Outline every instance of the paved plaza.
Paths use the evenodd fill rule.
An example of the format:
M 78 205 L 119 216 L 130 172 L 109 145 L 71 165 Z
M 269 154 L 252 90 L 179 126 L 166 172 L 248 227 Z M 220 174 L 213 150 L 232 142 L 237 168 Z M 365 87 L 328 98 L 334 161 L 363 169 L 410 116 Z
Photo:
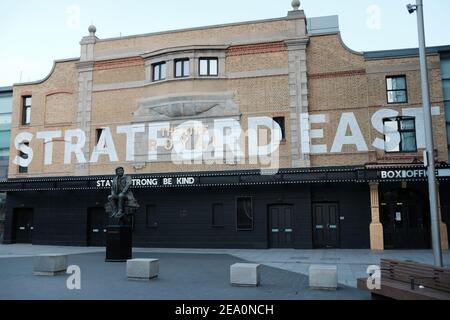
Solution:
M 14 245 L 0 245 L 0 269 L 2 273 L 0 280 L 0 299 L 88 299 L 179 300 L 215 299 L 224 300 L 242 299 L 247 300 L 263 300 L 370 299 L 369 295 L 356 289 L 356 278 L 366 276 L 366 270 L 369 265 L 378 264 L 381 258 L 408 260 L 430 264 L 433 260 L 432 251 L 396 251 L 374 252 L 367 250 L 277 250 L 197 249 L 134 249 L 134 258 L 153 258 L 160 259 L 160 275 L 158 279 L 150 282 L 131 282 L 126 280 L 126 263 L 104 263 L 105 248 L 90 248 Z M 33 276 L 32 271 L 33 266 L 32 259 L 34 255 L 48 253 L 69 254 L 69 265 L 76 265 L 81 268 L 82 290 L 69 291 L 66 287 L 67 274 L 51 278 Z M 240 288 L 229 286 L 229 266 L 238 262 L 251 262 L 263 264 L 261 275 L 262 285 L 257 288 Z M 308 288 L 308 268 L 312 264 L 338 265 L 339 290 L 335 292 L 313 291 Z M 450 254 L 446 251 L 444 258 L 446 266 L 450 266 Z

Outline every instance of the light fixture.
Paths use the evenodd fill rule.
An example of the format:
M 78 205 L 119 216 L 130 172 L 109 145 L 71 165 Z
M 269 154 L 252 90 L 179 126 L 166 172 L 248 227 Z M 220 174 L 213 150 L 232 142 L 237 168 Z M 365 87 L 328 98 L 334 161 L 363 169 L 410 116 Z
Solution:
M 408 4 L 407 7 L 408 12 L 411 14 L 413 14 L 417 9 L 417 5 Z

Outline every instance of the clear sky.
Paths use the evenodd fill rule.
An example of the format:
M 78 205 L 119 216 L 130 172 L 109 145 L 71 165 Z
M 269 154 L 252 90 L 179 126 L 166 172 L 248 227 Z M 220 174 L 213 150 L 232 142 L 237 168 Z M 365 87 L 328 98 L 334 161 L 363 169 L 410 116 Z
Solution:
M 47 76 L 55 59 L 79 57 L 79 42 L 83 36 L 88 34 L 87 29 L 92 22 L 96 25 L 98 38 L 105 38 L 200 26 L 279 17 L 285 16 L 291 8 L 291 0 L 127 0 L 0 0 L 0 86 L 7 86 L 13 83 L 38 80 Z M 405 5 L 416 0 L 302 0 L 302 7 L 308 17 L 331 15 L 339 15 L 342 36 L 346 44 L 354 50 L 364 51 L 418 47 L 416 16 L 408 14 Z M 450 0 L 424 0 L 425 10 L 425 20 L 428 46 L 443 45 L 450 45 Z

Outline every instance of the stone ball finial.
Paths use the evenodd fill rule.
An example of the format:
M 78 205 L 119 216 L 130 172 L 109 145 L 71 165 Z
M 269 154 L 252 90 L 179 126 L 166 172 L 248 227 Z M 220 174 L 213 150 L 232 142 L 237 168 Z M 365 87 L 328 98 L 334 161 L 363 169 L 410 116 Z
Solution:
M 88 30 L 91 35 L 95 35 L 95 34 L 97 30 L 95 26 L 94 25 L 90 25 L 92 26 L 89 26 Z
M 292 2 L 292 6 L 294 10 L 299 10 L 301 4 L 299 0 L 293 0 Z

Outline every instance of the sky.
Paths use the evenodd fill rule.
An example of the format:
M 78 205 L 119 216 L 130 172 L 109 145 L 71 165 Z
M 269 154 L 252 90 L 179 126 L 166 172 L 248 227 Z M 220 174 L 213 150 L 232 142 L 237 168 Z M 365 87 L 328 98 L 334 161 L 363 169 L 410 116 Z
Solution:
M 88 34 L 87 28 L 91 23 L 97 26 L 97 36 L 102 39 L 106 38 L 227 23 L 282 17 L 291 9 L 291 0 L 227 0 L 223 1 L 201 0 L 72 0 L 0 0 L 0 86 L 9 86 L 15 83 L 39 80 L 47 76 L 51 69 L 54 60 L 79 57 L 79 43 L 82 37 Z M 416 15 L 407 14 L 406 5 L 416 0 L 302 0 L 301 3 L 307 17 L 338 15 L 342 37 L 347 46 L 356 51 L 366 51 L 409 48 L 418 46 Z M 450 0 L 424 0 L 427 46 L 450 45 Z

